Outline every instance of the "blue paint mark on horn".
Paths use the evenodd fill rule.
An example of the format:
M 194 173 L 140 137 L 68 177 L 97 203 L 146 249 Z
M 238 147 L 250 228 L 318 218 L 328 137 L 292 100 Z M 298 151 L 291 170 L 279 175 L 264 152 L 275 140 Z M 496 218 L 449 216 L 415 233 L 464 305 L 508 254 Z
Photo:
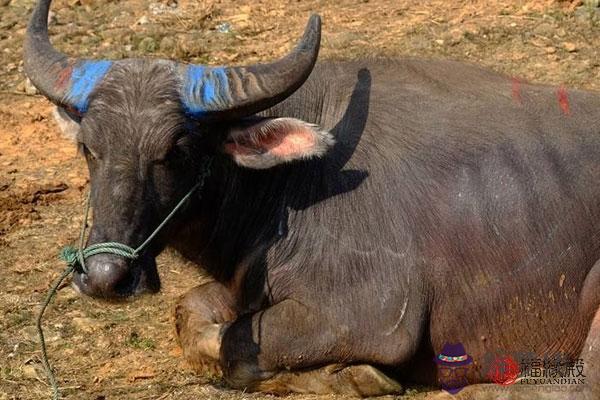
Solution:
M 187 65 L 182 92 L 182 101 L 186 112 L 192 116 L 202 116 L 212 111 L 217 111 L 223 108 L 225 100 L 229 98 L 229 85 L 225 67 L 207 67 L 199 65 Z
M 188 65 L 186 68 L 186 72 L 183 84 L 182 102 L 187 113 L 193 115 L 200 115 L 204 114 L 205 110 L 202 103 L 198 97 L 201 88 L 205 70 L 205 66 L 195 65 Z
M 70 87 L 66 96 L 68 100 L 78 112 L 83 113 L 87 111 L 89 104 L 89 97 L 100 80 L 104 77 L 111 67 L 114 62 L 103 60 L 97 61 L 82 61 L 74 66 L 70 82 Z
M 212 74 L 208 74 L 210 75 L 206 76 L 203 82 L 202 100 L 205 106 L 211 108 L 210 106 L 214 103 L 216 98 L 215 85 L 212 78 Z

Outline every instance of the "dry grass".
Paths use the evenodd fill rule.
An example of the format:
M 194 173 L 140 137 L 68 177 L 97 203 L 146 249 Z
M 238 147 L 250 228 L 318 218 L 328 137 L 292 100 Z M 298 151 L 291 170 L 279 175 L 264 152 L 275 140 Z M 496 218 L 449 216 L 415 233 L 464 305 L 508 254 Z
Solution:
M 324 20 L 322 57 L 337 58 L 408 55 L 459 59 L 480 63 L 531 80 L 561 83 L 595 89 L 600 89 L 599 46 L 600 36 L 596 14 L 577 7 L 578 2 L 528 1 L 353 1 L 311 0 L 292 3 L 280 0 L 260 1 L 179 1 L 179 8 L 169 8 L 170 2 L 83 0 L 55 0 L 52 31 L 55 44 L 69 53 L 92 57 L 161 56 L 215 64 L 250 63 L 283 55 L 299 36 L 310 12 L 319 12 Z M 7 94 L 21 92 L 23 79 L 20 49 L 26 18 L 34 0 L 14 0 L 0 8 L 0 237 L 0 393 L 0 399 L 45 399 L 49 393 L 40 365 L 40 354 L 34 327 L 34 316 L 46 289 L 62 268 L 54 256 L 60 247 L 76 239 L 88 174 L 73 145 L 60 136 L 49 116 L 51 107 L 41 98 Z M 164 290 L 158 295 L 116 305 L 78 297 L 68 286 L 61 290 L 45 321 L 50 353 L 67 399 L 138 399 L 268 398 L 227 390 L 211 377 L 196 376 L 185 367 L 175 342 L 171 312 L 176 298 L 203 279 L 194 267 L 168 250 L 158 261 Z M 66 183 L 67 189 L 58 193 L 44 193 L 45 189 Z M 303 400 L 312 396 L 294 396 Z

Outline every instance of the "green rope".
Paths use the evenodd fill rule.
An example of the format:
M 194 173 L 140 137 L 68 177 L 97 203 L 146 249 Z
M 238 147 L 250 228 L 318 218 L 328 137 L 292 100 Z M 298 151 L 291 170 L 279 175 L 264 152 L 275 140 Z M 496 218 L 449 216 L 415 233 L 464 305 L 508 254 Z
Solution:
M 87 274 L 85 259 L 97 254 L 107 253 L 117 255 L 134 261 L 140 254 L 196 191 L 200 191 L 204 185 L 205 180 L 210 173 L 212 159 L 208 158 L 203 163 L 202 172 L 198 181 L 179 202 L 142 244 L 135 248 L 116 242 L 109 242 L 94 244 L 84 249 L 85 234 L 89 212 L 91 192 L 88 196 L 86 203 L 83 222 L 81 227 L 78 247 L 69 246 L 65 247 L 60 251 L 59 258 L 66 262 L 67 266 L 49 290 L 45 299 L 41 306 L 37 319 L 37 329 L 41 347 L 43 365 L 47 375 L 48 380 L 53 392 L 53 400 L 60 399 L 59 387 L 49 362 L 42 324 L 42 319 L 46 309 L 56 294 L 61 284 L 73 271 L 77 270 Z
M 62 273 L 60 277 L 58 278 L 49 291 L 43 303 L 37 318 L 37 330 L 40 341 L 42 354 L 42 359 L 45 371 L 46 371 L 47 377 L 53 391 L 53 399 L 58 400 L 60 397 L 59 389 L 48 359 L 42 324 L 42 318 L 45 311 L 63 280 L 69 276 L 73 272 L 74 268 L 73 266 L 68 266 Z

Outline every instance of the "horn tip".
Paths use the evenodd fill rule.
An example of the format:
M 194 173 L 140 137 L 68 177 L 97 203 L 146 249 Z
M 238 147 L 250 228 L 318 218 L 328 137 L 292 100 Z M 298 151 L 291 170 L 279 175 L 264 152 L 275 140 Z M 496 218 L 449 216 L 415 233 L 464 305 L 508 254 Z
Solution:
M 315 13 L 312 13 L 309 18 L 308 24 L 307 24 L 309 29 L 317 31 L 320 31 L 321 29 L 322 20 L 320 15 Z

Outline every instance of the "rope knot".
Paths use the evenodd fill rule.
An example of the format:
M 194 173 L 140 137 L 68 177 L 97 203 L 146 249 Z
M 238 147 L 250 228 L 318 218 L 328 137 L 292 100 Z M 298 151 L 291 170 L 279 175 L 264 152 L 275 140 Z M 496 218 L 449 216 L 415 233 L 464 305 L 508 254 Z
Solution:
M 59 258 L 64 261 L 67 265 L 71 267 L 75 267 L 78 263 L 78 249 L 72 246 L 66 246 L 61 249 L 61 250 L 59 254 Z

